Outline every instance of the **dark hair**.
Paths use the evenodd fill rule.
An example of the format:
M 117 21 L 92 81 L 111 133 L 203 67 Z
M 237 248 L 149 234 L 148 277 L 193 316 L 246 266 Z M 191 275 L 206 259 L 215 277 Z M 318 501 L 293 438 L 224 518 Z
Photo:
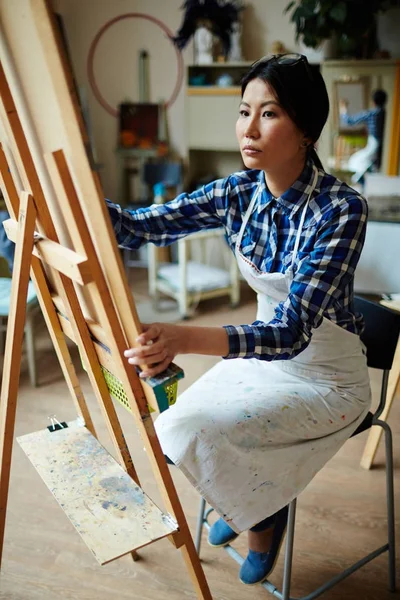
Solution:
M 281 56 L 277 55 L 269 58 L 262 59 L 254 64 L 243 78 L 241 84 L 242 97 L 249 82 L 258 78 L 271 85 L 275 92 L 280 104 L 299 129 L 313 141 L 308 151 L 316 166 L 322 169 L 322 164 L 314 148 L 314 144 L 318 139 L 325 124 L 329 113 L 329 100 L 324 80 L 318 70 L 312 71 L 310 66 L 305 56 L 299 55 L 299 60 L 292 63 L 283 64 L 279 62 Z
M 378 89 L 373 92 L 372 98 L 375 105 L 379 107 L 383 107 L 386 103 L 387 99 L 387 94 L 384 90 L 380 89 Z

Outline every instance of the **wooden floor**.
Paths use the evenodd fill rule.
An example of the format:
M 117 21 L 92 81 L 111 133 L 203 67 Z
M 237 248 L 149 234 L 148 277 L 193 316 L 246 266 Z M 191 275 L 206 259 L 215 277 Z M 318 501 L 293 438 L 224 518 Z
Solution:
M 187 600 L 196 598 L 179 552 L 163 539 L 141 550 L 141 561 L 134 563 L 128 556 L 102 567 L 98 565 L 41 480 L 19 446 L 15 444 L 13 457 L 2 572 L 0 578 L 0 599 L 5 600 L 109 600 Z M 358 466 L 365 439 L 363 434 L 347 442 L 336 456 L 316 477 L 299 499 L 295 549 L 292 594 L 296 597 L 304 595 L 368 552 L 386 542 L 385 488 L 383 450 L 380 446 L 375 468 L 367 473 Z M 42 329 L 39 339 L 39 374 L 41 385 L 36 391 L 30 387 L 25 364 L 22 375 L 16 427 L 16 436 L 47 427 L 49 415 L 56 414 L 60 421 L 74 418 L 75 414 L 46 332 Z M 272 598 L 264 588 L 243 586 L 238 580 L 238 565 L 223 551 L 208 547 L 204 533 L 202 552 L 204 569 L 215 600 L 255 600 Z M 387 600 L 400 597 L 387 591 L 387 557 L 383 555 L 321 597 L 327 600 Z M 254 320 L 255 308 L 254 298 L 248 295 L 239 309 L 230 312 L 223 302 L 203 303 L 200 314 L 190 323 L 211 324 L 245 323 Z M 143 486 L 152 499 L 159 503 L 159 495 L 151 479 L 149 465 L 129 414 L 117 406 Z M 190 526 L 194 533 L 199 497 L 180 472 L 170 467 Z M 215 363 L 215 358 L 186 356 L 176 360 L 185 370 L 186 378 L 180 385 L 181 391 Z M 95 424 L 103 444 L 111 450 L 109 442 L 86 377 L 80 368 L 78 356 L 74 351 L 74 358 L 89 405 L 93 407 Z M 400 496 L 400 397 L 390 417 L 394 438 L 397 500 Z M 282 577 L 282 555 L 271 578 L 279 587 Z M 246 540 L 243 534 L 235 544 L 244 554 L 246 547 Z M 372 373 L 373 388 L 378 389 L 377 373 Z

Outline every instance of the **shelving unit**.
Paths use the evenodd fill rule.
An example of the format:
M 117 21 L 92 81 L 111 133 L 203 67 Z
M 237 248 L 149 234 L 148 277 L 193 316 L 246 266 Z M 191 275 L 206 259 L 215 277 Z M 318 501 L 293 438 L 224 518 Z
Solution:
M 194 80 L 201 75 L 205 77 L 204 85 L 213 85 L 217 86 L 217 78 L 222 74 L 226 73 L 232 76 L 234 83 L 232 84 L 239 87 L 242 76 L 246 73 L 252 62 L 243 61 L 239 63 L 235 62 L 227 63 L 229 62 L 221 63 L 217 62 L 207 65 L 189 65 L 187 68 L 187 87 L 196 87 Z
M 186 96 L 185 109 L 188 157 L 188 179 L 193 182 L 205 177 L 213 178 L 226 176 L 243 168 L 235 131 L 235 124 L 238 117 L 241 90 L 240 81 L 252 63 L 248 62 L 239 63 L 214 63 L 210 65 L 192 65 L 187 67 L 186 76 Z M 149 287 L 151 295 L 156 302 L 160 292 L 177 299 L 182 317 L 189 317 L 195 304 L 204 299 L 228 295 L 231 305 L 235 306 L 239 303 L 240 283 L 236 260 L 227 247 L 222 229 L 200 232 L 178 242 L 178 264 L 163 264 L 158 262 L 156 250 L 151 249 L 149 256 Z M 199 246 L 199 244 L 213 244 L 212 258 L 204 262 L 203 253 Z M 229 75 L 232 79 L 232 86 L 217 85 L 221 75 Z
M 250 62 L 239 63 L 214 63 L 210 65 L 191 65 L 186 68 L 186 101 L 185 106 L 188 160 L 188 176 L 190 181 L 197 181 L 205 177 L 213 178 L 226 176 L 231 173 L 243 168 L 235 132 L 235 125 L 239 112 L 240 92 L 240 82 L 243 76 L 247 72 Z M 230 75 L 233 85 L 227 86 L 217 85 L 219 78 L 223 75 Z
M 223 87 L 221 86 L 191 86 L 187 88 L 187 95 L 192 96 L 238 96 L 240 93 L 240 86 Z
M 251 63 L 244 62 L 242 63 L 214 63 L 210 65 L 195 65 L 187 67 L 186 109 L 188 138 L 187 139 L 191 172 L 196 171 L 190 156 L 191 151 L 198 150 L 213 152 L 217 151 L 238 152 L 238 146 L 235 131 L 235 124 L 238 116 L 240 93 L 240 83 L 243 76 L 247 71 Z M 217 85 L 221 75 L 226 75 L 232 78 L 232 86 Z M 238 169 L 242 163 L 238 154 Z

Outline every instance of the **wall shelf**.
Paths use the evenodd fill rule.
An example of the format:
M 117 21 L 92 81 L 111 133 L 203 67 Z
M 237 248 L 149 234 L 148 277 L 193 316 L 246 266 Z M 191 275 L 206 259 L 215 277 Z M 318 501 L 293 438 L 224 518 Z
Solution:
M 187 95 L 192 96 L 236 96 L 240 95 L 241 89 L 239 86 L 226 87 L 218 86 L 188 86 L 187 91 Z
M 215 62 L 207 65 L 203 65 L 197 64 L 188 65 L 188 69 L 192 70 L 193 68 L 198 70 L 203 69 L 211 69 L 215 68 L 217 69 L 244 68 L 246 69 L 252 65 L 255 61 L 243 61 L 241 62 Z

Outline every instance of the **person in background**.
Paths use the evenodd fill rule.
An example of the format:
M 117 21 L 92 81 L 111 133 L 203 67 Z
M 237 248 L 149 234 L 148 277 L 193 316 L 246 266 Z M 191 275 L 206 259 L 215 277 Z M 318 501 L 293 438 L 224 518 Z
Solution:
M 376 89 L 372 95 L 372 100 L 374 105 L 373 109 L 361 111 L 353 115 L 348 115 L 348 101 L 345 99 L 341 99 L 339 105 L 341 124 L 350 126 L 354 125 L 365 124 L 368 129 L 368 136 L 367 145 L 361 150 L 355 153 L 350 157 L 348 165 L 349 169 L 354 172 L 352 179 L 353 183 L 363 182 L 363 177 L 368 170 L 379 170 L 381 162 L 384 128 L 386 111 L 385 107 L 387 100 L 387 95 L 385 91 L 381 89 Z
M 218 363 L 178 397 L 178 402 L 156 418 L 155 427 L 163 452 L 175 464 L 220 516 L 209 531 L 209 543 L 215 547 L 225 546 L 245 530 L 248 536 L 248 554 L 239 572 L 240 581 L 250 585 L 263 581 L 273 570 L 286 529 L 289 502 L 299 494 L 356 429 L 369 410 L 371 400 L 368 370 L 360 337 L 362 317 L 354 312 L 353 279 L 365 237 L 368 204 L 357 191 L 325 172 L 314 148 L 330 111 L 325 83 L 319 72 L 313 73 L 305 55 L 285 54 L 265 58 L 255 63 L 244 77 L 236 133 L 243 161 L 247 169 L 209 183 L 194 192 L 181 194 L 172 202 L 131 211 L 106 201 L 118 243 L 122 247 L 136 249 L 148 242 L 163 246 L 199 230 L 223 227 L 244 279 L 257 292 L 258 306 L 256 320 L 248 324 L 205 327 L 165 323 L 144 324 L 136 346 L 125 351 L 126 360 L 134 366 L 142 365 L 141 378 L 154 376 L 166 369 L 177 354 L 190 353 L 223 357 Z

